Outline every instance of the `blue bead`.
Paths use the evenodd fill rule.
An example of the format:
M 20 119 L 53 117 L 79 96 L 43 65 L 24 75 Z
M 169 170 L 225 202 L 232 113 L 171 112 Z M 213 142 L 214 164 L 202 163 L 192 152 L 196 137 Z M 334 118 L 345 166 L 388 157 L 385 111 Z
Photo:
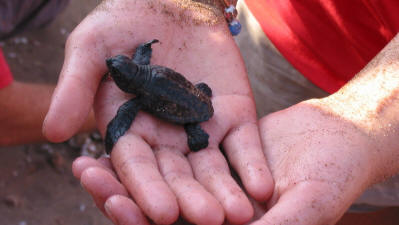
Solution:
M 235 36 L 239 34 L 241 30 L 241 25 L 239 21 L 235 19 L 235 20 L 232 21 L 229 25 L 229 29 L 232 35 Z

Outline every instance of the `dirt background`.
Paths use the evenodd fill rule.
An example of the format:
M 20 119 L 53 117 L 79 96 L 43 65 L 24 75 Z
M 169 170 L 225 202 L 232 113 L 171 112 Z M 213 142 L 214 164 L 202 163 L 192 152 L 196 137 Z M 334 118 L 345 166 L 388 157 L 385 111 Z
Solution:
M 82 154 L 81 147 L 86 141 L 97 140 L 97 136 L 82 135 L 71 141 L 60 144 L 46 143 L 0 148 L 0 225 L 102 225 L 111 224 L 95 207 L 90 197 L 81 187 L 78 181 L 73 177 L 70 169 L 73 159 Z M 52 23 L 44 29 L 24 32 L 12 38 L 0 43 L 4 50 L 7 59 L 16 80 L 39 83 L 56 83 L 63 62 L 64 44 L 68 35 L 73 29 L 100 1 L 96 0 L 72 0 L 67 9 Z M 248 37 L 253 34 L 251 30 L 245 30 L 252 22 L 241 17 L 244 26 L 244 31 L 237 40 L 241 49 L 247 65 L 258 106 L 259 115 L 278 110 L 310 97 L 320 97 L 326 94 L 312 85 L 287 63 L 265 39 L 259 43 L 262 48 L 249 44 Z M 347 214 L 339 224 L 399 224 L 399 210 L 395 208 L 368 214 Z M 91 144 L 88 151 L 97 154 L 101 147 Z M 248 59 L 255 51 L 262 56 L 257 61 Z M 285 83 L 277 82 L 274 75 L 284 76 Z M 271 83 L 268 88 L 258 85 L 263 82 Z M 272 76 L 264 76 L 265 69 Z M 277 95 L 284 100 L 275 101 Z

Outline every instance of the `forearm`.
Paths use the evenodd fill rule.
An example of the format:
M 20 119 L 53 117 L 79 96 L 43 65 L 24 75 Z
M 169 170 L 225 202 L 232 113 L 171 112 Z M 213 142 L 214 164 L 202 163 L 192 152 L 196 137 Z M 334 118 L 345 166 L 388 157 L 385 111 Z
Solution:
M 0 146 L 21 144 L 44 141 L 45 139 L 42 133 L 42 123 L 49 106 L 52 94 L 54 90 L 54 86 L 50 85 L 20 83 L 22 82 L 15 82 L 0 91 Z M 95 125 L 93 113 L 91 113 L 87 121 L 80 131 L 90 131 L 95 129 Z
M 377 179 L 381 179 L 390 176 L 399 172 L 399 145 L 397 141 L 399 137 L 399 99 L 399 36 L 398 34 L 374 59 L 345 86 L 336 93 L 327 98 L 322 101 L 333 113 L 351 122 L 374 142 L 376 147 L 375 151 L 368 154 L 373 157 L 378 167 L 376 171 Z

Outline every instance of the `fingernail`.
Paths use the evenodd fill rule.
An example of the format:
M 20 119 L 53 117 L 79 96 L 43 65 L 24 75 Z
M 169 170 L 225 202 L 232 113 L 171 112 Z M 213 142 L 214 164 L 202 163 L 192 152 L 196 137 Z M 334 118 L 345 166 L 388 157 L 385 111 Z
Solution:
M 117 220 L 112 213 L 110 209 L 111 206 L 110 205 L 109 201 L 106 201 L 106 203 L 104 205 L 105 210 L 108 217 L 115 225 L 118 225 L 119 224 Z

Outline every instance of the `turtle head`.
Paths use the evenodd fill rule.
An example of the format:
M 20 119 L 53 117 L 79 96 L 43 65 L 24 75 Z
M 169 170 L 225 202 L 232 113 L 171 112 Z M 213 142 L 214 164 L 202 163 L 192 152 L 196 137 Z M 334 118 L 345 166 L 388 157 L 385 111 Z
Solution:
M 124 91 L 130 93 L 134 93 L 134 89 L 141 85 L 137 83 L 136 74 L 137 76 L 138 67 L 129 57 L 122 55 L 118 55 L 107 59 L 106 62 L 108 68 L 111 76 L 119 88 Z

